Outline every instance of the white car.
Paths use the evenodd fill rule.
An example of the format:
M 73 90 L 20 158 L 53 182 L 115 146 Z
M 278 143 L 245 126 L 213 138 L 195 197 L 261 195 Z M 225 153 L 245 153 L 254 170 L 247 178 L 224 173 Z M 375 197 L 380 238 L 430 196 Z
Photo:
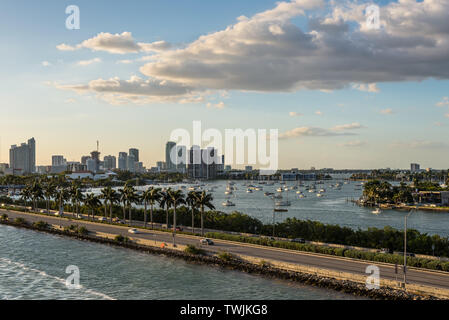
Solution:
M 102 221 L 103 222 L 108 220 L 104 217 L 100 217 L 99 216 L 98 221 Z
M 129 229 L 128 232 L 133 234 L 137 234 L 140 233 L 137 229 L 133 228 L 131 229 Z

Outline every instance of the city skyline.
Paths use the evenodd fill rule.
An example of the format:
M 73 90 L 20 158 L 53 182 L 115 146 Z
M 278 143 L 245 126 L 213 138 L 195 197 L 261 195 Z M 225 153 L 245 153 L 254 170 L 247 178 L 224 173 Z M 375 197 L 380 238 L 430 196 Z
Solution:
M 101 141 L 102 155 L 115 155 L 134 146 L 139 149 L 141 161 L 148 167 L 164 158 L 164 147 L 172 131 L 178 128 L 191 129 L 193 120 L 201 120 L 205 128 L 215 128 L 223 132 L 227 128 L 279 129 L 279 168 L 286 168 L 408 168 L 413 161 L 425 167 L 447 168 L 449 115 L 448 80 L 449 38 L 442 30 L 449 5 L 448 1 L 374 1 L 380 8 L 380 30 L 367 30 L 365 11 L 368 1 L 350 1 L 344 5 L 329 1 L 309 0 L 275 2 L 267 0 L 251 3 L 232 0 L 223 3 L 200 3 L 193 1 L 178 1 L 174 4 L 157 1 L 133 4 L 77 1 L 81 14 L 81 30 L 65 29 L 66 3 L 31 4 L 24 1 L 6 1 L 0 16 L 0 31 L 10 48 L 0 53 L 2 61 L 20 61 L 16 64 L 7 64 L 0 71 L 2 87 L 2 109 L 8 116 L 0 118 L 0 163 L 7 163 L 9 147 L 34 136 L 37 142 L 36 165 L 48 165 L 52 155 L 62 155 L 69 160 L 79 161 L 80 157 L 94 150 L 96 141 Z M 13 30 L 7 27 L 14 23 L 12 12 L 22 12 L 21 23 Z M 132 18 L 120 19 L 124 14 Z M 172 10 L 175 4 L 179 12 Z

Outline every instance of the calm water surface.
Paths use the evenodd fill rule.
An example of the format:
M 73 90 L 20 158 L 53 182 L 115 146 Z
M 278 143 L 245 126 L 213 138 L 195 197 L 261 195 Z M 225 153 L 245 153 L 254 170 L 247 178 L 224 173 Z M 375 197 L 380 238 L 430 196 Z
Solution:
M 239 299 L 356 299 L 352 296 L 332 291 L 279 280 L 274 280 L 235 271 L 226 271 L 210 266 L 200 266 L 186 263 L 182 260 L 140 253 L 132 250 L 116 248 L 100 244 L 81 241 L 33 231 L 0 225 L 0 299 L 178 299 L 222 299 L 226 300 Z M 64 272 L 69 265 L 79 266 L 81 290 L 69 289 L 65 286 L 65 279 L 69 276 Z

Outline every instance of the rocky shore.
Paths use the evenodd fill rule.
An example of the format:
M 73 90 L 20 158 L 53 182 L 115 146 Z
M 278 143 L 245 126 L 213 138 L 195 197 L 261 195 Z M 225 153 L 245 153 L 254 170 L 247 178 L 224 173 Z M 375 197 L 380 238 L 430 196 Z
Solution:
M 369 289 L 363 284 L 351 281 L 340 280 L 303 273 L 290 271 L 272 267 L 268 264 L 255 264 L 240 260 L 234 257 L 228 259 L 224 259 L 214 255 L 208 254 L 191 254 L 186 252 L 165 248 L 139 245 L 130 241 L 118 241 L 104 238 L 89 234 L 84 235 L 69 231 L 58 230 L 50 227 L 37 227 L 28 223 L 18 223 L 6 220 L 0 220 L 0 224 L 23 228 L 49 233 L 56 235 L 71 237 L 83 241 L 88 241 L 122 247 L 152 254 L 157 254 L 182 259 L 190 263 L 211 265 L 217 267 L 230 270 L 237 270 L 252 274 L 257 274 L 267 277 L 293 281 L 304 284 L 334 290 L 348 294 L 382 300 L 437 300 L 437 298 L 430 296 L 424 296 L 412 294 L 402 290 L 393 289 L 384 287 L 379 289 Z

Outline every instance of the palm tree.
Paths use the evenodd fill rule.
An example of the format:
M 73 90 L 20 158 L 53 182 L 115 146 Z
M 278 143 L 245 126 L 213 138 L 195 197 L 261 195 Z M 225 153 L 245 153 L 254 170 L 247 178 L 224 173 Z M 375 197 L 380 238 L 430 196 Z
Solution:
M 174 209 L 173 222 L 173 245 L 176 246 L 175 240 L 176 228 L 176 209 L 178 205 L 187 203 L 185 201 L 183 192 L 180 190 L 169 190 L 168 193 L 170 197 L 170 202 Z
M 63 216 L 64 212 L 64 204 L 70 197 L 70 195 L 69 190 L 66 189 L 62 187 L 58 187 L 55 192 L 56 199 L 59 205 L 59 212 L 60 216 Z
M 87 194 L 83 201 L 84 201 L 85 205 L 91 210 L 92 218 L 92 220 L 94 220 L 95 214 L 94 215 L 94 210 L 100 206 L 101 206 L 101 202 L 98 197 L 93 194 Z M 89 210 L 88 212 L 88 219 L 89 217 Z
M 167 188 L 169 189 L 164 190 L 160 193 L 161 195 L 159 202 L 160 207 L 166 211 L 166 227 L 168 230 L 168 221 L 169 209 L 171 206 L 171 199 L 170 194 L 171 188 Z
M 192 191 L 190 192 L 189 192 L 186 198 L 186 201 L 187 205 L 191 208 L 192 216 L 192 233 L 195 233 L 194 222 L 195 214 L 195 210 L 199 207 L 197 201 L 197 197 L 199 196 L 199 192 Z
M 149 191 L 150 195 L 149 196 L 148 201 L 150 205 L 150 215 L 151 227 L 153 230 L 153 209 L 156 202 L 160 201 L 161 197 L 161 190 L 160 188 L 156 188 L 150 187 Z
M 53 179 L 46 181 L 43 185 L 43 195 L 45 196 L 46 200 L 46 208 L 47 214 L 49 214 L 50 204 L 50 202 L 51 198 L 55 196 L 56 188 L 55 181 Z
M 26 207 L 28 201 L 32 199 L 32 195 L 31 186 L 27 185 L 26 187 L 22 189 L 21 194 L 21 198 L 24 202 Z
M 207 207 L 211 210 L 215 209 L 214 205 L 212 204 L 213 198 L 212 194 L 208 194 L 204 191 L 198 194 L 197 195 L 197 203 L 198 205 L 201 209 L 201 235 L 204 236 L 204 208 Z
M 112 211 L 113 205 L 119 201 L 119 196 L 117 192 L 110 187 L 108 186 L 101 191 L 102 195 L 101 196 L 103 200 L 104 198 L 104 205 L 105 212 L 104 214 L 106 218 L 107 214 L 107 205 L 109 201 L 109 218 L 111 223 L 112 221 Z
M 80 181 L 73 181 L 71 186 L 70 189 L 70 195 L 72 202 L 72 215 L 79 214 L 79 205 L 84 199 L 84 197 L 81 191 Z
M 158 189 L 151 187 L 144 191 L 141 197 L 141 200 L 144 204 L 144 227 L 146 227 L 147 223 L 147 206 L 149 203 L 151 207 L 150 211 L 152 228 L 153 228 L 153 207 L 154 203 L 158 200 L 159 196 Z
M 132 225 L 132 219 L 131 215 L 132 211 L 132 203 L 139 203 L 140 199 L 140 198 L 136 192 L 136 191 L 132 186 L 128 186 L 128 187 L 126 190 L 126 194 L 128 206 L 129 216 L 129 224 Z
M 124 188 L 118 190 L 119 194 L 119 200 L 122 204 L 123 214 L 123 221 L 126 222 L 126 214 L 127 196 L 127 185 L 125 184 Z
M 35 180 L 32 185 L 31 188 L 31 192 L 33 203 L 33 210 L 36 211 L 37 207 L 37 202 L 38 200 L 43 198 L 43 193 L 41 184 L 37 181 Z

